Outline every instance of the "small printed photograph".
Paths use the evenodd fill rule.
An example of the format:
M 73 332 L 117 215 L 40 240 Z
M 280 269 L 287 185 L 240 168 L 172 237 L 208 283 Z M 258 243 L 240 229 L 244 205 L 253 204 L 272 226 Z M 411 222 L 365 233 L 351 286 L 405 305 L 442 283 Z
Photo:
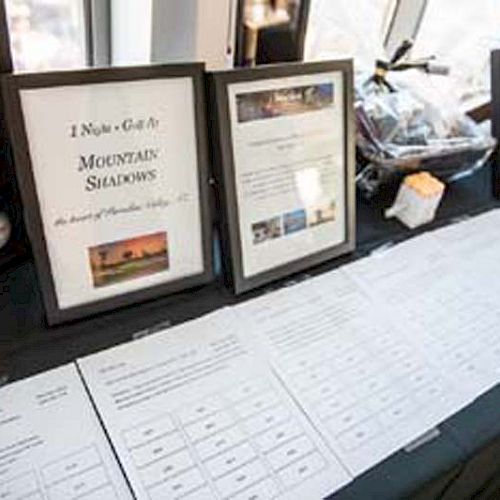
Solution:
M 238 119 L 238 123 L 244 123 L 259 120 L 295 115 L 319 110 L 327 108 L 334 104 L 334 83 L 321 84 L 296 87 L 242 94 L 236 95 Z
M 89 248 L 89 257 L 94 287 L 98 288 L 124 282 L 164 271 L 169 269 L 169 261 L 168 240 L 166 231 L 125 240 L 108 243 Z
M 252 224 L 253 243 L 254 245 L 262 243 L 268 240 L 274 239 L 278 238 L 282 236 L 281 217 L 275 217 L 270 219 L 262 221 Z
M 284 224 L 284 231 L 285 235 L 291 234 L 306 229 L 307 223 L 306 211 L 302 209 L 293 212 L 287 213 L 283 216 Z
M 334 201 L 330 203 L 316 208 L 308 209 L 308 226 L 311 227 L 317 226 L 328 222 L 332 222 L 336 220 L 336 205 Z

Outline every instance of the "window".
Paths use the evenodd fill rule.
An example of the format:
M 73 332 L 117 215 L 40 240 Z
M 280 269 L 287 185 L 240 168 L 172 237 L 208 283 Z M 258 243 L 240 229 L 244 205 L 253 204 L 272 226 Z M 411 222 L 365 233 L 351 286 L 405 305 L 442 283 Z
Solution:
M 358 68 L 368 71 L 373 71 L 376 58 L 384 57 L 383 46 L 384 34 L 387 16 L 393 4 L 392 0 L 311 0 L 310 18 L 306 40 L 306 60 L 320 59 L 354 57 Z
M 430 75 L 425 83 L 434 93 L 462 103 L 464 110 L 470 110 L 490 101 L 490 53 L 492 49 L 500 47 L 500 0 L 494 0 L 357 0 L 311 0 L 312 4 L 306 47 L 306 60 L 339 57 L 355 57 L 357 69 L 369 71 L 373 69 L 375 59 L 389 57 L 384 51 L 383 44 L 391 55 L 404 38 L 416 36 L 411 58 L 417 59 L 435 56 L 437 65 L 449 67 L 450 76 Z M 410 79 L 415 75 L 404 74 L 393 77 Z
M 87 49 L 85 16 L 83 0 L 6 0 L 6 6 L 10 37 L 13 63 L 15 71 L 40 71 L 83 67 L 87 65 Z
M 416 40 L 412 55 L 416 57 L 435 55 L 438 62 L 450 66 L 450 79 L 436 76 L 431 77 L 432 82 L 444 92 L 453 94 L 468 108 L 490 100 L 490 49 L 500 46 L 500 2 L 496 0 L 429 0 Z

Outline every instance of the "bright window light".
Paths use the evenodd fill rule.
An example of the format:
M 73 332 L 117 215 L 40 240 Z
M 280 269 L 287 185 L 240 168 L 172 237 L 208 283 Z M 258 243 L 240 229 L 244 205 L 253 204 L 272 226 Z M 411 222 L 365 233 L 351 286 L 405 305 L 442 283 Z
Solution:
M 7 0 L 6 4 L 14 69 L 18 71 L 40 71 L 80 67 L 87 66 L 83 1 L 75 0 Z
M 306 41 L 306 60 L 355 57 L 357 68 L 367 71 L 374 70 L 376 58 L 385 57 L 383 49 L 384 31 L 388 11 L 392 4 L 392 0 L 312 0 L 310 16 Z
M 450 78 L 434 76 L 430 80 L 446 94 L 453 93 L 467 108 L 490 100 L 490 50 L 500 46 L 500 0 L 429 0 L 412 54 L 414 58 L 435 55 L 438 62 L 450 66 Z

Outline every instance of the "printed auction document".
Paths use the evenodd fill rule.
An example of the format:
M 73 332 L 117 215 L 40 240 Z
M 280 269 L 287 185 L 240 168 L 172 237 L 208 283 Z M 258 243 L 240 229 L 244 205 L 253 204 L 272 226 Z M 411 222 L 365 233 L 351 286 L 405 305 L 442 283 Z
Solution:
M 368 470 L 432 428 L 466 405 L 471 400 L 456 388 L 453 379 L 405 334 L 381 303 L 374 303 L 344 270 L 332 272 L 292 287 L 268 294 L 237 307 L 235 324 L 244 325 L 245 334 L 271 363 L 287 387 L 324 437 L 332 450 L 346 466 L 354 477 Z
M 193 499 L 243 499 L 247 500 L 323 498 L 349 482 L 350 478 L 344 468 L 323 443 L 310 424 L 265 365 L 260 362 L 236 335 L 234 323 L 225 321 L 230 312 L 223 311 L 145 339 L 88 357 L 78 362 L 111 440 L 138 500 Z
M 228 89 L 240 237 L 242 252 L 243 274 L 247 278 L 346 242 L 346 134 L 344 110 L 344 84 L 341 71 L 230 84 Z
M 175 77 L 21 90 L 21 100 L 49 259 L 59 307 L 66 309 L 145 289 L 202 273 L 204 269 L 194 90 L 192 78 Z
M 75 365 L 70 365 L 9 385 L 0 390 L 0 499 L 7 500 L 132 500 L 132 496 L 88 397 Z
M 471 402 L 481 394 L 495 386 L 500 379 L 500 337 L 498 333 L 498 314 L 497 297 L 500 290 L 497 275 L 494 271 L 500 248 L 500 240 L 497 229 L 500 218 L 500 211 L 496 210 L 468 220 L 407 241 L 370 258 L 356 262 L 347 268 L 349 273 L 374 301 L 381 300 L 390 306 L 391 314 L 398 317 L 410 337 L 419 344 L 426 357 L 433 360 L 455 380 L 455 387 L 460 390 L 465 400 Z

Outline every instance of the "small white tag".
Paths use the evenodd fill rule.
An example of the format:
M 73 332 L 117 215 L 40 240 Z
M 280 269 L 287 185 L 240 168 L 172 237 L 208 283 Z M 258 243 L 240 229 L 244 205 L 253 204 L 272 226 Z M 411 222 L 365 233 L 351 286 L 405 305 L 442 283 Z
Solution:
M 9 382 L 9 375 L 6 373 L 0 375 L 0 387 L 1 387 L 8 384 Z
M 404 452 L 411 453 L 417 449 L 435 439 L 441 435 L 439 428 L 433 428 L 416 439 L 407 445 L 404 449 Z
M 172 324 L 170 320 L 166 320 L 152 327 L 136 332 L 132 335 L 132 340 L 138 340 L 143 338 L 154 334 L 166 329 L 171 328 Z
M 385 252 L 394 246 L 396 244 L 392 241 L 390 241 L 374 249 L 370 254 L 370 256 L 378 257 L 382 256 Z

